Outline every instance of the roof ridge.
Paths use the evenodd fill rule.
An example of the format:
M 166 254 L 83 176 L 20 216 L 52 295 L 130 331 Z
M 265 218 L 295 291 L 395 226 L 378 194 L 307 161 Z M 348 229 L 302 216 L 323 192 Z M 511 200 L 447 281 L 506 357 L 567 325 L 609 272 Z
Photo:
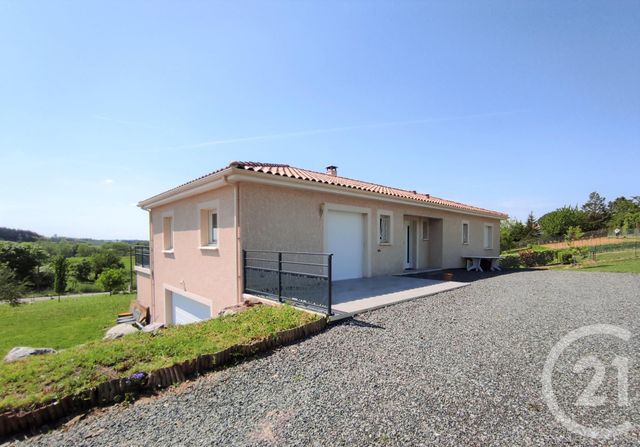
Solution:
M 356 182 L 365 183 L 383 188 L 401 191 L 408 193 L 426 196 L 431 197 L 430 193 L 420 193 L 414 190 L 410 190 L 401 188 L 394 187 L 377 183 L 352 178 L 338 175 L 330 177 L 339 178 Z M 325 173 L 304 168 L 298 168 L 290 166 L 290 167 L 318 174 L 330 176 L 330 174 Z

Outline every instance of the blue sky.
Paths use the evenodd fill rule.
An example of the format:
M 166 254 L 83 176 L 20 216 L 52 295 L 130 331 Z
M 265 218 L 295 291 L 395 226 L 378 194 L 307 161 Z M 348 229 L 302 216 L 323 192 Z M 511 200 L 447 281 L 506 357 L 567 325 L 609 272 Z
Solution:
M 640 141 L 640 1 L 555 1 L 381 2 L 376 1 L 258 2 L 14 1 L 0 0 L 0 225 L 30 229 L 41 233 L 102 238 L 147 238 L 147 216 L 133 204 L 142 199 L 237 160 L 280 162 L 317 170 L 336 163 L 342 175 L 415 190 L 503 211 L 523 220 L 531 209 L 537 216 L 564 204 L 582 203 L 593 189 L 609 198 L 639 194 Z

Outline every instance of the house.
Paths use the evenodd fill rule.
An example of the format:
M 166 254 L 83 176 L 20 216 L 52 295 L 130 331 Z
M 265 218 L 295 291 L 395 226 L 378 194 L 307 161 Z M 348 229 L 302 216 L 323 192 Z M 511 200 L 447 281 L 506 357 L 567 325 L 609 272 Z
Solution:
M 140 202 L 139 206 L 149 212 L 150 245 L 147 253 L 143 247 L 136 255 L 138 302 L 149 307 L 153 322 L 186 323 L 215 316 L 221 309 L 239 303 L 247 290 L 281 298 L 295 298 L 310 304 L 331 306 L 332 283 L 345 279 L 391 275 L 412 271 L 464 267 L 464 256 L 499 256 L 499 220 L 507 218 L 505 214 L 420 193 L 375 184 L 339 176 L 335 166 L 330 166 L 322 173 L 281 164 L 233 162 L 226 167 Z

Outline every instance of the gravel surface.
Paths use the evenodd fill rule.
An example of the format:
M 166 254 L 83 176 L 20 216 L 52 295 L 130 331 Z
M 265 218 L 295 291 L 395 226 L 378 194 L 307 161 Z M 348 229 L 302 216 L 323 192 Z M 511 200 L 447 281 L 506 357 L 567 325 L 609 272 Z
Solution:
M 18 445 L 54 446 L 59 445 L 261 445 L 357 446 L 362 445 L 639 445 L 640 430 L 636 428 L 613 439 L 597 441 L 568 432 L 553 416 L 542 397 L 541 373 L 551 348 L 570 331 L 585 325 L 605 323 L 625 328 L 640 335 L 640 275 L 631 274 L 535 271 L 507 274 L 474 282 L 467 287 L 364 314 L 355 319 L 338 324 L 316 337 L 223 371 L 212 373 L 178 389 L 128 407 L 119 405 L 65 428 L 21 441 Z M 599 335 L 576 341 L 560 358 L 553 373 L 553 384 L 560 407 L 578 422 L 591 426 L 614 426 L 625 420 L 640 425 L 640 345 L 637 336 L 626 342 L 613 337 Z M 598 355 L 606 365 L 606 376 L 597 394 L 608 398 L 602 407 L 576 407 L 576 398 L 593 377 L 593 370 L 573 372 L 575 361 L 587 354 Z M 615 368 L 610 365 L 615 354 L 631 357 L 628 386 L 629 406 L 619 406 Z

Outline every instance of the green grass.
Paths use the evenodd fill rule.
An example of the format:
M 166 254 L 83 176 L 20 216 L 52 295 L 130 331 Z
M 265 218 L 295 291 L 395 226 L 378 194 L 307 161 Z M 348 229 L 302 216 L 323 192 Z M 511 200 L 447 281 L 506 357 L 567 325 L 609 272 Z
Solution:
M 99 339 L 104 335 L 104 330 L 114 324 L 116 314 L 127 310 L 131 300 L 135 299 L 135 295 L 101 295 L 86 297 L 57 299 L 20 305 L 13 307 L 6 304 L 0 304 L 0 355 L 4 356 L 9 349 L 16 346 L 51 347 L 57 349 L 66 348 L 92 340 Z
M 606 262 L 600 262 L 595 265 L 591 265 L 582 267 L 581 270 L 586 271 L 619 272 L 624 273 L 640 273 L 640 258 L 635 260 L 625 260 Z
M 317 316 L 286 306 L 257 306 L 242 313 L 218 318 L 197 324 L 170 327 L 157 335 L 138 333 L 114 341 L 94 341 L 62 351 L 56 354 L 33 357 L 13 363 L 0 365 L 0 410 L 25 407 L 30 405 L 47 402 L 59 397 L 84 391 L 112 378 L 125 377 L 140 371 L 148 372 L 209 353 L 213 353 L 239 343 L 244 343 L 315 320 Z
M 636 257 L 635 250 L 625 250 L 625 251 L 597 253 L 595 261 L 589 256 L 581 260 L 577 266 L 563 265 L 548 266 L 552 269 L 569 269 L 579 271 L 594 271 L 611 272 L 634 273 L 640 273 L 640 256 Z

